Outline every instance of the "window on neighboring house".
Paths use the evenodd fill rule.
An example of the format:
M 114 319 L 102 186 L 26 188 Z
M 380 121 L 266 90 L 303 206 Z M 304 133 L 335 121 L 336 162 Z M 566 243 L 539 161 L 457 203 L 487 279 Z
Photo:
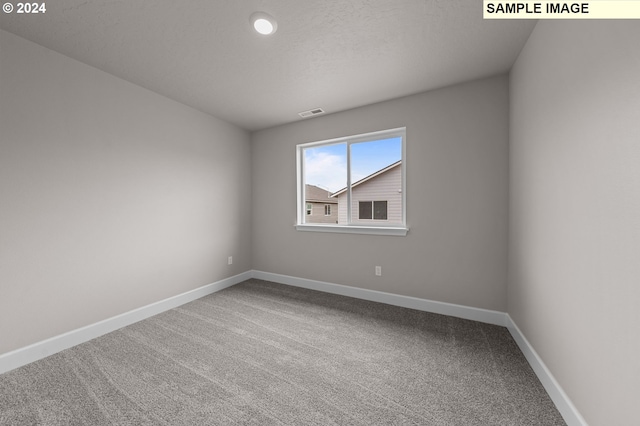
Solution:
M 359 201 L 359 213 L 358 217 L 362 220 L 387 220 L 387 201 Z
M 311 215 L 312 214 L 312 210 L 313 206 L 311 203 L 306 203 L 306 213 L 307 215 Z
M 406 131 L 405 127 L 389 130 L 297 145 L 298 202 L 297 229 L 307 231 L 342 232 L 384 234 L 391 235 L 406 235 L 406 161 L 405 157 Z M 305 216 L 310 214 L 310 206 L 305 197 L 305 185 L 311 185 L 322 188 L 329 192 L 329 197 L 336 201 L 332 208 L 337 208 L 337 224 L 309 223 Z M 325 215 L 332 215 L 331 204 L 325 204 Z

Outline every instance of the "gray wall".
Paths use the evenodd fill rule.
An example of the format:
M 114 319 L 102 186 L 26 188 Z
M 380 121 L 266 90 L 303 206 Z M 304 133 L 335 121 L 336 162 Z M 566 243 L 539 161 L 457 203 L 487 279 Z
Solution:
M 510 223 L 510 243 L 508 311 L 590 425 L 637 425 L 640 377 L 640 123 L 640 26 L 637 21 L 540 21 L 534 31 L 511 73 Z
M 247 132 L 0 30 L 0 314 L 0 354 L 245 271 L 250 269 L 250 144 Z M 227 255 L 234 255 L 234 264 L 227 267 Z
M 503 76 L 472 82 L 252 133 L 252 185 L 254 210 L 252 228 L 253 268 L 257 270 L 489 309 L 506 311 L 508 176 L 508 78 Z M 296 214 L 296 144 L 392 128 L 407 126 L 407 219 L 410 231 L 406 237 L 379 236 L 301 232 L 294 229 Z M 382 265 L 382 278 L 374 275 L 374 265 Z

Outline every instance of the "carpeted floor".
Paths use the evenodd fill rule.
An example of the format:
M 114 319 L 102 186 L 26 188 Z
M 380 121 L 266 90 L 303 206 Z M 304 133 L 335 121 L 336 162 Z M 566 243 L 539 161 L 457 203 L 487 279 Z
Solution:
M 540 425 L 549 426 L 565 424 L 506 328 L 256 280 L 250 280 L 7 373 L 0 375 L 0 425 L 224 425 L 243 424 L 266 425 Z

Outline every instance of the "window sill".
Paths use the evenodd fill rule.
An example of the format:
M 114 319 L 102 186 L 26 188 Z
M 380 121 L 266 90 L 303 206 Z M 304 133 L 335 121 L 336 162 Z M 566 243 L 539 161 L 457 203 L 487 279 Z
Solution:
M 404 236 L 408 233 L 409 229 L 405 227 L 389 227 L 367 226 L 357 226 L 335 225 L 323 225 L 299 224 L 295 226 L 297 231 L 314 232 L 342 233 L 355 234 L 381 235 L 394 236 Z

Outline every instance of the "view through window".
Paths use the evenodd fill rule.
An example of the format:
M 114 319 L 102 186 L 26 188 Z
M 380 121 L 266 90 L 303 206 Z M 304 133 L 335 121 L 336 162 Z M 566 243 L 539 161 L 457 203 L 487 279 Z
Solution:
M 321 225 L 400 228 L 405 228 L 405 175 L 404 166 L 405 128 L 384 131 L 330 140 L 298 145 L 298 225 Z

